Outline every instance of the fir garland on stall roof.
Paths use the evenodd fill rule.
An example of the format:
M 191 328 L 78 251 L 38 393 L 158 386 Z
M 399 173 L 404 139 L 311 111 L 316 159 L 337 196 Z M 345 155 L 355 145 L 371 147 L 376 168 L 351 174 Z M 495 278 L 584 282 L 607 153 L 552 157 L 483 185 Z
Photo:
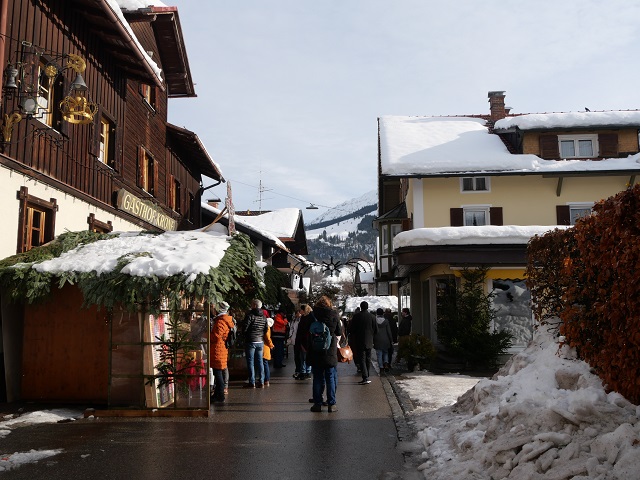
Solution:
M 250 299 L 263 294 L 262 271 L 256 264 L 253 244 L 245 234 L 237 233 L 230 240 L 230 244 L 218 266 L 210 269 L 208 273 L 191 276 L 179 274 L 168 277 L 147 276 L 142 277 L 123 274 L 121 270 L 137 256 L 151 254 L 145 252 L 122 256 L 113 271 L 99 275 L 95 272 L 84 273 L 72 271 L 55 274 L 35 270 L 32 265 L 56 257 L 69 250 L 96 241 L 111 238 L 110 234 L 101 234 L 86 231 L 65 233 L 49 244 L 0 261 L 0 283 L 7 289 L 14 300 L 30 303 L 41 301 L 48 296 L 54 283 L 61 289 L 66 283 L 78 285 L 84 295 L 84 306 L 94 305 L 111 309 L 118 304 L 134 311 L 141 303 L 153 298 L 150 308 L 159 309 L 159 299 L 164 298 L 169 302 L 169 310 L 176 311 L 180 309 L 180 302 L 184 297 L 199 298 L 209 302 L 225 301 L 238 306 L 248 306 Z

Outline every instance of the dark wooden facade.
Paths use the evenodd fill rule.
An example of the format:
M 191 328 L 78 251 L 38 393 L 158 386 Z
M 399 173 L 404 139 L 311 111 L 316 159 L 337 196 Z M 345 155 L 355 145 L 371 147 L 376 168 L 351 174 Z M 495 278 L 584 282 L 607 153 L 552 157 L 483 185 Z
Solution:
M 200 227 L 200 200 L 203 175 L 219 181 L 222 175 L 202 147 L 195 158 L 187 142 L 174 140 L 175 135 L 168 134 L 167 105 L 170 97 L 195 96 L 182 39 L 176 7 L 164 7 L 124 13 L 132 30 L 143 49 L 162 72 L 158 78 L 149 62 L 140 60 L 141 52 L 121 24 L 114 24 L 110 4 L 103 0 L 14 0 L 2 0 L 7 10 L 2 57 L 2 67 L 25 60 L 24 52 L 35 50 L 42 53 L 42 58 L 64 65 L 61 54 L 76 54 L 86 60 L 86 70 L 83 74 L 90 99 L 99 106 L 91 125 L 72 125 L 55 115 L 51 127 L 37 117 L 25 118 L 14 126 L 10 142 L 0 142 L 0 162 L 27 175 L 32 175 L 101 208 L 114 213 L 143 228 L 154 229 L 154 227 L 116 208 L 116 194 L 122 187 L 140 198 L 152 202 L 177 221 L 180 229 Z M 111 126 L 113 159 L 106 164 L 98 160 L 100 118 L 106 118 Z M 153 188 L 150 192 L 140 181 L 142 151 L 153 160 Z M 1 116 L 19 110 L 16 96 L 6 88 L 2 90 Z M 56 80 L 56 88 L 61 92 L 67 92 L 76 72 L 66 69 Z M 152 89 L 154 101 L 148 102 L 144 95 L 144 88 Z

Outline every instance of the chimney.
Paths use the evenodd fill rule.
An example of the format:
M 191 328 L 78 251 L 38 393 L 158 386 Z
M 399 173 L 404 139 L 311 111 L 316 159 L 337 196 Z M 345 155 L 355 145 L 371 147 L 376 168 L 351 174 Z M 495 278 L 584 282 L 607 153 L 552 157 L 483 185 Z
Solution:
M 218 198 L 214 198 L 207 200 L 207 204 L 212 207 L 214 208 L 218 208 L 221 200 Z
M 490 113 L 491 121 L 495 122 L 506 117 L 507 113 L 504 100 L 505 98 L 504 91 L 489 91 L 488 94 L 490 106 Z

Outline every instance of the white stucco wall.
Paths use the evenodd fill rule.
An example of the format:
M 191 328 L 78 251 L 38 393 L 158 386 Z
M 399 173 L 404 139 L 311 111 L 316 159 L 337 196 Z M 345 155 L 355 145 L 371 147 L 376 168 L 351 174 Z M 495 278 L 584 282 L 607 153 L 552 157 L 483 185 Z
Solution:
M 2 227 L 0 231 L 0 259 L 16 254 L 17 245 L 19 202 L 17 194 L 22 186 L 27 187 L 29 195 L 48 201 L 52 198 L 56 199 L 58 206 L 58 211 L 56 215 L 55 234 L 56 236 L 67 231 L 82 231 L 88 229 L 87 219 L 90 213 L 94 213 L 96 220 L 106 223 L 111 220 L 114 231 L 141 231 L 140 227 L 113 214 L 90 204 L 62 191 L 2 166 L 0 166 L 0 209 L 0 217 L 2 221 Z

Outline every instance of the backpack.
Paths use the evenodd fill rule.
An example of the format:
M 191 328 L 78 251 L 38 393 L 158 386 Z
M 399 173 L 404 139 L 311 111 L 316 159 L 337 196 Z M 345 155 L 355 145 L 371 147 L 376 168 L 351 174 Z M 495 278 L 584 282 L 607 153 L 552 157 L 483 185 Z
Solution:
M 310 338 L 311 350 L 315 352 L 325 352 L 331 347 L 331 334 L 328 326 L 314 317 L 314 321 L 311 323 L 309 333 Z
M 225 346 L 228 350 L 229 349 L 234 345 L 237 339 L 237 328 L 235 320 L 232 320 L 233 324 L 228 333 L 227 337 L 225 341 Z

